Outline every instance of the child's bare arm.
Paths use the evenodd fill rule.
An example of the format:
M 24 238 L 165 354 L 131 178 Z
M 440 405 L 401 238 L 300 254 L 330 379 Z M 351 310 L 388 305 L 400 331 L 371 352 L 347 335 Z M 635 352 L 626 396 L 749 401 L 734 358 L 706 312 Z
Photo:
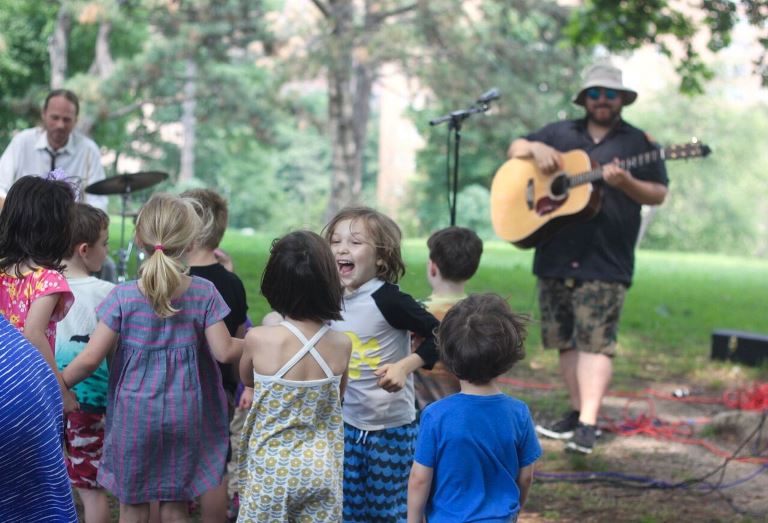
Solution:
M 424 365 L 424 361 L 416 352 L 409 355 L 393 364 L 384 364 L 374 371 L 374 374 L 379 377 L 377 384 L 386 391 L 391 392 L 397 392 L 405 386 L 407 376 Z
M 60 298 L 59 293 L 39 297 L 30 304 L 25 321 L 23 334 L 40 353 L 53 372 L 61 389 L 64 411 L 70 412 L 79 408 L 74 394 L 69 390 L 60 373 L 56 364 L 52 348 L 45 332 L 53 314 L 55 308 Z
M 530 489 L 532 484 L 534 471 L 534 463 L 520 469 L 517 479 L 518 487 L 520 491 L 520 500 L 519 498 L 520 507 L 522 508 L 527 500 Z
M 342 398 L 342 402 L 345 393 L 348 382 L 349 377 L 348 376 L 348 368 L 343 374 L 341 379 L 340 382 L 340 398 Z
M 431 487 L 433 476 L 433 468 L 427 467 L 415 461 L 412 466 L 408 484 L 407 505 L 407 523 L 423 523 L 424 519 L 424 512 Z
M 230 335 L 223 321 L 218 321 L 205 329 L 205 336 L 209 346 L 216 360 L 222 363 L 233 363 L 238 361 L 243 351 L 243 339 L 234 338 Z
M 100 321 L 92 334 L 86 346 L 62 372 L 62 378 L 67 387 L 71 387 L 82 381 L 93 373 L 107 356 L 117 341 L 118 334 L 110 329 L 106 324 Z
M 38 350 L 52 369 L 58 374 L 52 348 L 45 334 L 45 331 L 51 319 L 54 309 L 58 302 L 59 298 L 59 294 L 50 294 L 36 299 L 31 303 L 26 316 L 23 334 Z
M 252 388 L 254 384 L 253 373 L 254 373 L 253 360 L 253 356 L 254 346 L 256 342 L 256 331 L 253 329 L 246 335 L 243 353 L 239 365 L 239 372 L 242 383 L 247 387 Z
M 249 410 L 252 406 L 254 394 L 254 389 L 249 386 L 245 386 L 242 393 L 238 404 L 238 408 L 243 409 Z
M 345 362 L 346 360 L 345 368 L 340 381 L 340 397 L 343 403 L 343 398 L 346 390 L 349 379 L 349 363 L 351 355 L 352 347 L 352 340 L 346 332 L 344 335 L 344 344 L 340 347 L 345 351 L 346 357 Z

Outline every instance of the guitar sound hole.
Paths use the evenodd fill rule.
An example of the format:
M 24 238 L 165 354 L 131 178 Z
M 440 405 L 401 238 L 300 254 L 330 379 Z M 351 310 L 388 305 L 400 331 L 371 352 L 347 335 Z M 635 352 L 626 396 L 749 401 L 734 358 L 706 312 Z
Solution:
M 550 186 L 550 190 L 552 199 L 556 200 L 560 200 L 566 197 L 569 187 L 568 182 L 568 178 L 566 174 L 558 174 L 553 180 Z

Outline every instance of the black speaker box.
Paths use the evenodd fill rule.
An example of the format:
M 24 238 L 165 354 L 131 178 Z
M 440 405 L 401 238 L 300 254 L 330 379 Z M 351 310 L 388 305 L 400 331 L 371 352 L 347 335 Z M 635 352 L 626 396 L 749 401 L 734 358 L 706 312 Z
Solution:
M 764 361 L 768 361 L 768 335 L 741 331 L 729 330 L 717 330 L 712 333 L 711 359 L 724 360 L 728 360 L 750 366 L 758 366 Z

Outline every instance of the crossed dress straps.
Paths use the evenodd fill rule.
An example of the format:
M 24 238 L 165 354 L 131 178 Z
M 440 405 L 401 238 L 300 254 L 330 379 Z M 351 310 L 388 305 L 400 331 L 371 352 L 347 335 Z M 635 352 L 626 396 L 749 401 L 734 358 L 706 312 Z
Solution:
M 334 378 L 333 372 L 329 366 L 317 350 L 314 345 L 330 328 L 327 324 L 321 327 L 318 331 L 309 341 L 302 332 L 294 325 L 287 321 L 281 321 L 279 324 L 285 327 L 299 339 L 304 345 L 294 356 L 289 359 L 277 373 L 275 373 L 274 378 L 280 379 L 308 353 L 312 356 L 324 372 L 327 378 Z

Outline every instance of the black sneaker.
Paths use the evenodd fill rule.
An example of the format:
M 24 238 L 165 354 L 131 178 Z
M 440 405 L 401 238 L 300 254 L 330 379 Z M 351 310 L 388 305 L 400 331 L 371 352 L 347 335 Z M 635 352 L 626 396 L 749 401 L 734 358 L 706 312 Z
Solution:
M 567 451 L 575 452 L 585 454 L 590 454 L 592 453 L 596 438 L 596 426 L 579 423 L 575 430 L 574 430 L 572 438 L 565 445 Z
M 574 431 L 579 424 L 579 411 L 571 410 L 563 416 L 563 418 L 556 422 L 548 425 L 536 425 L 536 432 L 546 437 L 560 440 L 572 438 Z

